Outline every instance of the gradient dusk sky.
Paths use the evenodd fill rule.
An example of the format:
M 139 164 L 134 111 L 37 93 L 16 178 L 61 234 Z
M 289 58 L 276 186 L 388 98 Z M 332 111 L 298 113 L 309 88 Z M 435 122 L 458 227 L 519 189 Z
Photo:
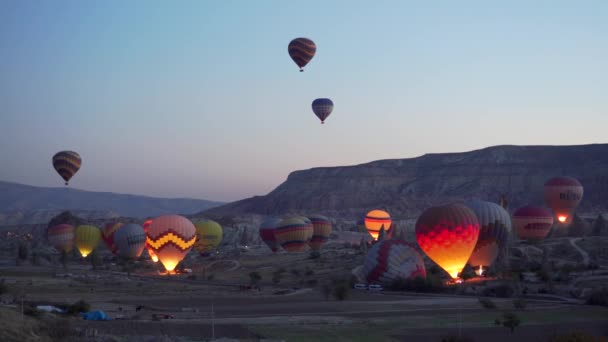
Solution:
M 568 145 L 606 142 L 608 122 L 608 1 L 247 1 L 137 1 L 133 0 L 61 1 L 0 0 L 0 180 L 40 186 L 63 186 L 63 180 L 52 170 L 51 157 L 58 150 L 73 149 L 83 156 L 83 167 L 70 183 L 73 188 L 168 197 L 190 197 L 226 201 L 265 194 L 284 181 L 291 171 L 315 167 L 359 164 L 380 159 L 415 157 L 427 153 L 466 151 L 501 144 Z M 295 37 L 309 37 L 317 43 L 317 54 L 302 74 L 287 54 L 287 44 Z M 334 111 L 323 126 L 311 111 L 311 102 L 318 97 L 330 97 L 335 104 Z

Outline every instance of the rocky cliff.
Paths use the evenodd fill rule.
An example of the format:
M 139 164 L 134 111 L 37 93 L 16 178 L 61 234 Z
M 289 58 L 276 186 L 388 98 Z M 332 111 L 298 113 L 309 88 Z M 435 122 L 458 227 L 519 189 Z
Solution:
M 454 153 L 427 154 L 416 158 L 374 161 L 366 164 L 340 167 L 328 167 L 292 172 L 287 180 L 267 195 L 249 198 L 211 209 L 204 213 L 208 215 L 233 215 L 245 213 L 253 213 L 265 215 L 279 215 L 293 212 L 306 213 L 318 212 L 336 217 L 358 216 L 372 208 L 386 208 L 396 218 L 412 218 L 431 205 L 474 198 L 496 201 L 505 194 L 512 209 L 525 204 L 544 204 L 543 193 L 544 182 L 553 176 L 568 175 L 578 178 L 586 189 L 580 209 L 582 213 L 606 212 L 608 205 L 608 143 L 576 146 L 496 146 L 468 152 Z

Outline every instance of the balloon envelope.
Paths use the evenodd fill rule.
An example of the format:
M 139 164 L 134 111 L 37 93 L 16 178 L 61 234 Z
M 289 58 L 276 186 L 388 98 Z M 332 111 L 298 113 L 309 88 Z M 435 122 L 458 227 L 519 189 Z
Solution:
M 525 240 L 538 241 L 543 240 L 549 233 L 554 222 L 553 219 L 553 215 L 545 208 L 534 206 L 526 206 L 518 209 L 513 213 L 513 224 L 518 237 Z
M 544 195 L 546 203 L 554 212 L 557 218 L 560 223 L 567 223 L 571 222 L 572 213 L 582 200 L 584 190 L 582 185 L 577 179 L 570 177 L 555 177 L 546 182 L 544 186 Z
M 282 248 L 288 252 L 301 252 L 305 251 L 312 236 L 313 230 L 312 224 L 307 222 L 301 217 L 291 217 L 282 220 L 277 227 L 275 231 L 275 236 Z
M 372 210 L 366 214 L 364 221 L 365 226 L 368 232 L 374 240 L 377 240 L 380 232 L 383 227 L 386 233 L 391 227 L 392 221 L 388 212 L 381 210 Z
M 70 252 L 73 248 L 74 244 L 75 230 L 73 226 L 68 224 L 61 224 L 48 228 L 47 233 L 47 238 L 50 245 L 60 252 Z
M 75 234 L 75 243 L 77 248 L 83 257 L 85 257 L 91 253 L 95 249 L 99 243 L 101 239 L 101 232 L 99 228 L 95 226 L 89 225 L 81 225 L 76 227 Z
M 329 219 L 322 215 L 310 215 L 309 218 L 313 226 L 313 234 L 309 244 L 312 250 L 319 250 L 323 244 L 325 244 L 328 240 L 332 230 L 332 225 Z
M 153 262 L 159 262 L 158 257 L 150 247 L 148 244 L 147 239 L 146 240 L 145 248 L 148 253 L 148 254 Z M 142 226 L 147 237 L 148 228 L 152 221 L 153 220 L 149 219 L 145 221 Z
M 80 155 L 73 151 L 62 151 L 55 154 L 52 159 L 53 166 L 56 171 L 65 181 L 65 185 L 68 185 L 69 180 L 75 175 L 81 166 L 82 161 Z
M 479 221 L 472 210 L 461 204 L 451 204 L 447 205 L 429 208 L 421 214 L 417 221 L 415 230 L 417 241 L 421 249 L 437 264 L 441 267 L 453 278 L 457 278 L 459 274 L 466 264 L 474 249 L 478 239 L 479 233 Z
M 325 123 L 324 122 L 328 116 L 332 113 L 334 105 L 332 101 L 330 99 L 326 98 L 317 98 L 319 99 L 315 99 L 312 103 L 312 109 L 314 113 L 321 121 L 321 123 Z
M 114 240 L 120 257 L 130 259 L 137 259 L 142 253 L 146 243 L 146 234 L 142 226 L 132 223 L 123 225 L 115 234 Z
M 114 242 L 114 236 L 116 232 L 123 224 L 124 223 L 120 223 L 116 222 L 118 223 L 109 223 L 105 225 L 101 232 L 101 236 L 103 240 L 112 253 L 116 255 L 118 250 Z
M 184 217 L 177 215 L 165 215 L 154 219 L 148 228 L 147 237 L 147 243 L 156 255 L 167 271 L 173 271 L 177 265 L 194 246 L 196 239 L 196 229 L 190 220 Z
M 314 56 L 316 52 L 316 47 L 315 43 L 311 40 L 307 38 L 297 38 L 292 40 L 289 44 L 288 48 L 288 52 L 293 61 L 297 64 L 301 71 L 303 71 L 303 67 L 307 65 L 311 61 Z
M 259 229 L 259 233 L 260 237 L 265 244 L 274 252 L 275 252 L 279 249 L 280 245 L 277 240 L 275 236 L 275 230 L 281 221 L 281 219 L 272 217 L 262 222 Z
M 369 251 L 365 259 L 363 269 L 369 283 L 378 282 L 388 286 L 394 281 L 398 279 L 409 279 L 417 277 L 426 277 L 424 262 L 421 255 L 409 243 L 399 240 L 387 240 L 374 244 Z
M 511 230 L 511 220 L 510 216 L 506 210 L 498 204 L 486 201 L 477 200 L 467 201 L 466 206 L 473 210 L 479 221 L 480 225 L 480 230 L 479 237 L 468 263 L 472 266 L 488 266 L 492 265 L 500 253 L 506 250 Z
M 218 247 L 222 241 L 223 231 L 221 226 L 216 222 L 212 220 L 203 220 L 195 223 L 195 225 L 197 232 L 197 240 L 194 247 L 200 254 L 204 254 Z

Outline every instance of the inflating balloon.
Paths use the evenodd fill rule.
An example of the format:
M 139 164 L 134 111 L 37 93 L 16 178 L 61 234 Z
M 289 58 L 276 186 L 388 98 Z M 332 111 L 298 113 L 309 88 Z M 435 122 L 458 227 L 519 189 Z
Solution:
M 316 51 L 316 47 L 315 43 L 311 40 L 307 38 L 296 38 L 290 42 L 288 48 L 288 52 L 293 61 L 297 64 L 300 69 L 300 72 L 304 71 L 303 68 L 305 66 L 309 63 L 314 56 Z
M 62 151 L 55 154 L 52 159 L 53 166 L 56 171 L 65 181 L 65 185 L 68 185 L 69 180 L 75 175 L 81 166 L 82 159 L 78 153 L 71 151 Z
M 118 249 L 118 255 L 123 258 L 130 259 L 134 259 L 139 258 L 145 248 L 146 240 L 146 234 L 142 226 L 135 224 L 124 224 L 116 233 L 114 237 L 115 243 Z
M 543 240 L 549 234 L 554 222 L 553 215 L 545 208 L 533 206 L 526 206 L 516 210 L 513 214 L 513 224 L 518 237 L 525 240 L 538 241 Z
M 89 225 L 81 225 L 76 227 L 75 234 L 75 243 L 77 248 L 83 257 L 87 257 L 97 246 L 101 239 L 101 232 L 99 228 L 95 226 Z
M 421 214 L 417 221 L 415 230 L 417 241 L 420 247 L 427 255 L 431 259 L 448 273 L 453 278 L 457 278 L 459 274 L 466 264 L 474 249 L 478 239 L 479 233 L 479 222 L 476 216 L 472 210 L 461 204 L 451 204 L 447 205 L 429 208 Z
M 303 252 L 307 250 L 309 242 L 312 236 L 313 230 L 312 224 L 307 222 L 301 217 L 292 217 L 281 220 L 275 231 L 275 236 L 282 248 L 288 252 Z
M 259 230 L 259 234 L 262 241 L 274 252 L 278 251 L 280 245 L 277 240 L 275 236 L 275 231 L 277 227 L 282 220 L 278 218 L 270 218 L 261 223 Z
M 119 228 L 123 226 L 123 223 L 109 223 L 104 226 L 104 227 L 101 232 L 101 236 L 103 240 L 112 253 L 116 255 L 118 250 L 114 242 L 114 236 L 116 232 Z
M 426 278 L 426 273 L 424 263 L 421 255 L 409 243 L 399 240 L 387 240 L 375 244 L 369 251 L 365 259 L 363 269 L 368 281 L 372 283 L 377 282 L 389 287 L 395 280 L 402 279 L 406 280 L 418 277 Z
M 331 113 L 332 113 L 334 105 L 330 99 L 326 98 L 317 98 L 312 103 L 312 109 L 315 115 L 320 119 L 322 124 L 324 124 L 324 122 Z
M 167 271 L 171 272 L 193 247 L 196 241 L 196 229 L 190 220 L 184 217 L 177 215 L 165 215 L 154 219 L 148 228 L 147 237 L 147 243 L 154 252 Z
M 320 215 L 312 215 L 308 217 L 313 225 L 313 234 L 309 244 L 312 250 L 319 250 L 323 244 L 325 244 L 328 240 L 332 230 L 332 225 L 328 218 L 324 216 Z
M 150 247 L 148 244 L 147 239 L 146 240 L 145 248 L 148 253 L 148 254 L 153 262 L 159 262 L 158 257 Z M 149 219 L 144 222 L 142 226 L 147 237 L 148 228 L 152 221 L 153 220 Z
M 218 247 L 222 241 L 223 231 L 221 226 L 216 222 L 212 220 L 203 220 L 195 223 L 195 225 L 197 232 L 197 240 L 194 247 L 201 255 L 205 254 Z
M 473 210 L 479 221 L 480 225 L 480 233 L 474 250 L 469 259 L 468 263 L 473 267 L 479 269 L 481 274 L 483 273 L 483 268 L 487 267 L 493 264 L 499 254 L 506 250 L 511 230 L 511 219 L 509 214 L 498 204 L 486 201 L 477 200 L 473 200 L 466 203 L 466 206 Z
M 381 210 L 372 210 L 365 215 L 364 223 L 367 230 L 374 240 L 377 240 L 380 232 L 383 229 L 387 231 L 391 228 L 392 221 L 388 212 Z
M 546 182 L 544 186 L 544 193 L 546 204 L 552 209 L 556 216 L 557 220 L 561 223 L 570 223 L 574 209 L 578 206 L 582 199 L 584 190 L 582 185 L 577 179 L 570 177 L 555 177 Z
M 54 247 L 57 251 L 62 252 L 68 252 L 72 251 L 74 244 L 75 230 L 73 226 L 68 224 L 61 224 L 48 228 L 47 233 L 47 238 L 50 245 Z

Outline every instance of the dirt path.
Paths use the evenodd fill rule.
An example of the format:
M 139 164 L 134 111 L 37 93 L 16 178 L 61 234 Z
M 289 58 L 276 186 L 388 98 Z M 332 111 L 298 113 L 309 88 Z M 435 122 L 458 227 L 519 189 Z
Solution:
M 580 253 L 583 258 L 583 262 L 585 265 L 589 265 L 589 254 L 575 243 L 583 238 L 570 238 L 569 241 L 573 248 L 574 248 Z

